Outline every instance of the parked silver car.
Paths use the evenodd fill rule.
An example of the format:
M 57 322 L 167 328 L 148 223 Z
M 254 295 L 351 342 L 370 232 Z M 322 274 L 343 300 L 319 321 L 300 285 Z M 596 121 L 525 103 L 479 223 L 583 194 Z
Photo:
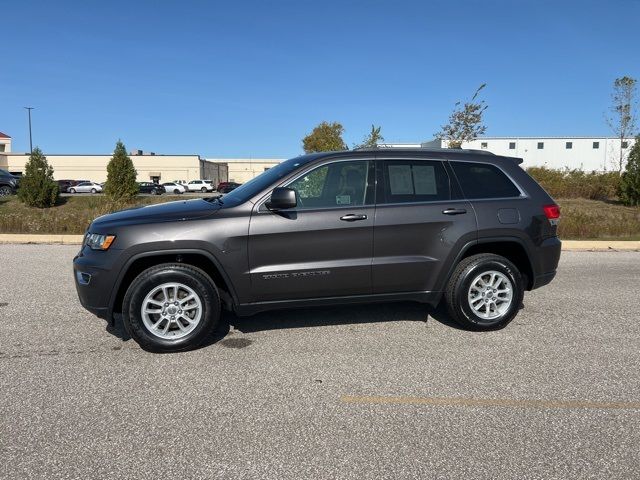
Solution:
M 90 193 L 94 194 L 102 192 L 103 188 L 100 184 L 92 182 L 82 182 L 74 186 L 68 188 L 68 192 L 72 194 L 79 193 Z

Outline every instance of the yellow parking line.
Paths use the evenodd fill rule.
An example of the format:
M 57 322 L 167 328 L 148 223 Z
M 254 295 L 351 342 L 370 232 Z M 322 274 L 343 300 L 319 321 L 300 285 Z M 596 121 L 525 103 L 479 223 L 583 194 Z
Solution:
M 571 400 L 567 401 L 557 400 L 534 400 L 471 398 L 424 397 L 388 396 L 343 396 L 339 399 L 342 403 L 357 404 L 386 405 L 418 405 L 441 406 L 486 407 L 542 408 L 547 409 L 629 409 L 633 410 L 640 409 L 640 402 L 606 402 Z

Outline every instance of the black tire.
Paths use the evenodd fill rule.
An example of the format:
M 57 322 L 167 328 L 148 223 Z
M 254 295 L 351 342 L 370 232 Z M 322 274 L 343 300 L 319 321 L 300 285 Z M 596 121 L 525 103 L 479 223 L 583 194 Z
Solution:
M 175 189 L 174 191 L 174 195 L 175 193 L 176 195 L 181 193 L 179 189 Z
M 153 188 L 150 193 L 153 195 L 157 195 L 158 193 L 157 189 Z
M 70 194 L 75 194 L 76 192 L 77 191 L 73 188 L 70 188 L 69 191 Z
M 451 276 L 446 287 L 445 298 L 448 313 L 451 318 L 463 327 L 474 330 L 491 330 L 503 328 L 517 316 L 524 294 L 524 284 L 521 273 L 511 261 L 499 255 L 483 253 L 471 256 L 462 260 L 458 265 Z M 502 273 L 512 284 L 512 297 L 510 305 L 502 315 L 494 319 L 485 319 L 469 305 L 468 297 L 472 282 L 481 274 L 490 271 L 496 271 Z
M 207 191 L 206 187 L 202 187 L 201 190 L 202 193 L 206 193 Z
M 215 329 L 221 316 L 221 305 L 219 293 L 214 283 L 206 273 L 199 269 L 190 265 L 180 264 L 160 264 L 144 271 L 134 279 L 128 288 L 123 301 L 123 322 L 128 333 L 144 350 L 163 353 L 185 351 L 195 348 L 202 344 Z M 145 325 L 141 313 L 142 304 L 148 293 L 158 286 L 170 282 L 182 283 L 192 289 L 200 298 L 202 305 L 201 319 L 193 331 L 183 337 L 174 340 L 162 338 L 153 334 Z
M 10 196 L 13 192 L 13 190 L 10 186 L 2 185 L 4 186 L 0 186 L 0 197 L 6 196 Z
M 94 188 L 92 189 L 91 190 L 91 194 L 96 194 L 97 192 L 98 191 Z

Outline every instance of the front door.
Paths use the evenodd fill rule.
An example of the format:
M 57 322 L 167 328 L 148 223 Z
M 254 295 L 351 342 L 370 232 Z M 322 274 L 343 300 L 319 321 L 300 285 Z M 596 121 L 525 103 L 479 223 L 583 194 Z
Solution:
M 251 276 L 253 302 L 370 294 L 371 290 L 371 266 L 373 250 L 373 234 L 375 182 L 374 162 L 369 160 L 336 160 L 313 166 L 300 176 L 284 185 L 297 191 L 297 206 L 290 210 L 275 212 L 269 210 L 262 204 L 257 205 L 251 219 L 249 233 L 249 261 Z

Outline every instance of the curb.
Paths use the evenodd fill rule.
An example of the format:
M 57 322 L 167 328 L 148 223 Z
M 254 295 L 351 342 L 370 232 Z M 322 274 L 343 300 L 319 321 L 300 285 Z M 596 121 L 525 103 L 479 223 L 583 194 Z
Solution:
M 574 240 L 562 240 L 562 250 L 565 251 L 640 251 L 640 241 L 608 241 Z
M 78 245 L 82 244 L 84 235 L 38 234 L 0 234 L 0 244 L 51 244 Z M 562 251 L 640 251 L 640 241 L 607 241 L 585 240 L 562 240 Z
M 0 234 L 0 244 L 53 244 L 76 245 L 81 245 L 85 235 L 37 234 Z

